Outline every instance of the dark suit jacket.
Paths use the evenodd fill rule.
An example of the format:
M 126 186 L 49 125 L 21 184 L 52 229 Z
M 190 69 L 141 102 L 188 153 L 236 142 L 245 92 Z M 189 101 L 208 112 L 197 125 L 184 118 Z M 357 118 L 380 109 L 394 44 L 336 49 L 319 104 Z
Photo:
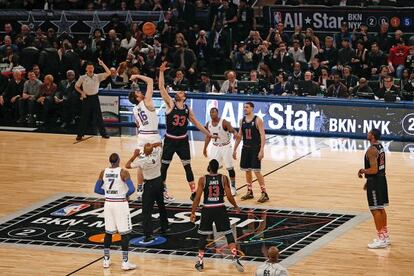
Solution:
M 195 55 L 193 51 L 189 49 L 185 49 L 184 52 L 184 62 L 186 71 L 190 68 L 196 69 L 197 67 L 197 60 Z M 173 60 L 174 66 L 175 68 L 179 68 L 181 63 L 180 55 L 181 53 L 177 51 L 174 55 Z
M 75 89 L 76 80 L 74 81 L 68 86 L 68 80 L 65 79 L 65 80 L 60 81 L 57 92 L 56 92 L 55 96 L 61 99 L 68 99 L 72 97 L 79 97 L 80 95 Z
M 273 92 L 274 95 L 282 95 L 284 93 L 293 94 L 294 88 L 293 83 L 289 81 L 288 80 L 283 88 L 281 83 L 279 83 L 275 84 Z
M 23 78 L 18 85 L 14 79 L 10 79 L 4 91 L 3 97 L 4 95 L 4 101 L 8 103 L 9 101 L 10 103 L 11 98 L 18 95 L 22 96 L 25 81 Z
M 375 91 L 374 92 L 377 97 L 381 99 L 385 99 L 384 98 L 386 91 L 385 87 L 380 88 L 379 90 Z M 390 90 L 391 92 L 397 96 L 400 96 L 400 91 L 398 87 L 394 85 L 393 84 Z
M 76 52 L 72 51 L 68 51 L 64 54 L 63 54 L 61 62 L 62 71 L 62 76 L 65 76 L 67 71 L 69 70 L 73 70 L 74 71 L 76 76 L 80 76 L 79 75 L 81 71 L 81 63 L 79 55 Z
M 220 91 L 220 86 L 217 81 L 211 80 L 210 79 L 209 86 L 211 88 L 206 88 L 207 85 L 205 83 L 201 82 L 199 83 L 198 88 L 200 92 L 211 92 L 211 89 L 214 84 L 215 89 L 218 91 Z
M 292 55 L 286 52 L 283 58 L 283 62 L 281 59 L 280 54 L 277 55 L 275 59 L 272 59 L 272 63 L 273 71 L 275 72 L 279 70 L 283 70 L 284 72 L 289 73 L 291 72 L 293 68 L 292 66 L 294 61 Z
M 112 88 L 120 88 L 126 85 L 124 84 L 123 83 L 123 78 L 119 76 L 116 76 L 115 81 L 109 76 L 103 81 L 102 81 L 100 86 L 106 88 L 110 82 Z
M 339 87 L 336 87 L 335 84 L 332 84 L 328 87 L 327 92 L 327 96 L 329 97 L 348 98 L 349 96 L 348 90 L 346 86 L 343 83 L 339 82 Z

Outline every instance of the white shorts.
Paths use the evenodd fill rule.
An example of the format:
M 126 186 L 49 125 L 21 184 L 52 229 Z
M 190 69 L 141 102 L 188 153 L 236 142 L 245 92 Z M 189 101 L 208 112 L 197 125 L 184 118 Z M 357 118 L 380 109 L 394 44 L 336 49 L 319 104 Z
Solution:
M 118 232 L 121 235 L 130 233 L 132 230 L 132 224 L 130 214 L 129 205 L 127 201 L 121 202 L 113 202 L 105 201 L 104 208 L 105 232 L 109 234 L 114 234 Z
M 210 150 L 210 154 L 209 156 L 210 160 L 215 159 L 219 162 L 220 166 L 224 166 L 227 169 L 233 169 L 233 163 L 232 154 L 233 152 L 231 143 L 227 144 L 229 145 L 221 146 L 216 146 L 212 144 Z
M 142 152 L 145 145 L 145 144 L 149 143 L 153 144 L 154 143 L 161 143 L 161 136 L 158 134 L 138 134 L 137 136 L 138 146 L 138 150 L 139 148 Z

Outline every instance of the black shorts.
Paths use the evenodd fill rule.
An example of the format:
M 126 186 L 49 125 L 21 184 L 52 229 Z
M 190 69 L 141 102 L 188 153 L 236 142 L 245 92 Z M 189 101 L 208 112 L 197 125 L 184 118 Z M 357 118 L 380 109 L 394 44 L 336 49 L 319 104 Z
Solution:
M 217 233 L 224 234 L 224 235 L 232 233 L 230 226 L 230 221 L 225 206 L 221 206 L 219 207 L 203 207 L 201 214 L 201 219 L 198 232 L 199 234 L 206 235 L 213 234 L 213 221 L 215 224 Z
M 258 155 L 260 151 L 260 147 L 243 147 L 242 149 L 240 163 L 240 167 L 242 171 L 260 171 L 261 169 L 261 162 L 258 158 Z
M 387 180 L 385 176 L 374 176 L 376 177 L 371 177 L 367 178 L 366 187 L 367 185 L 367 198 L 370 211 L 371 210 L 382 209 L 386 206 L 388 206 L 389 202 L 388 195 Z
M 191 160 L 191 156 L 189 142 L 187 137 L 183 139 L 173 139 L 166 136 L 164 139 L 163 146 L 162 160 L 165 162 L 165 161 L 170 162 L 172 159 L 174 154 L 177 153 L 177 154 L 182 161 Z

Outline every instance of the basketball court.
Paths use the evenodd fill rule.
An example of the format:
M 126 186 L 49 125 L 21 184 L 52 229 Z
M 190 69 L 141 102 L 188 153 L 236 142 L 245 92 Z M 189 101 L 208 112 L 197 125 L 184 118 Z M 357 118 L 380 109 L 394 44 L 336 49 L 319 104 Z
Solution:
M 414 145 L 389 141 L 385 142 L 390 200 L 388 211 L 388 223 L 393 245 L 385 249 L 369 250 L 366 245 L 375 237 L 375 229 L 367 204 L 363 181 L 357 177 L 358 169 L 363 166 L 363 156 L 370 142 L 363 140 L 267 135 L 264 160 L 262 166 L 270 201 L 263 204 L 256 203 L 260 193 L 258 183 L 253 183 L 255 199 L 246 201 L 238 200 L 246 191 L 243 174 L 236 165 L 236 177 L 239 190 L 236 199 L 242 210 L 238 215 L 230 211 L 233 232 L 237 235 L 238 249 L 246 268 L 245 275 L 252 275 L 258 265 L 266 259 L 263 254 L 267 246 L 275 245 L 280 249 L 282 264 L 288 268 L 290 275 L 411 275 L 414 268 L 413 256 L 414 228 L 411 211 L 413 193 L 412 186 L 412 171 L 414 167 Z M 102 198 L 92 192 L 100 170 L 107 167 L 108 156 L 114 152 L 120 153 L 122 166 L 132 154 L 137 141 L 135 136 L 112 137 L 109 141 L 94 136 L 77 143 L 72 135 L 1 131 L 0 136 L 0 167 L 2 191 L 0 195 L 0 275 L 184 275 L 200 275 L 194 268 L 197 249 L 197 226 L 189 221 L 190 193 L 180 161 L 175 157 L 168 172 L 168 191 L 177 199 L 166 206 L 172 230 L 166 235 L 157 235 L 154 243 L 146 246 L 141 245 L 142 233 L 140 203 L 130 203 L 133 227 L 130 260 L 139 266 L 135 271 L 122 272 L 120 268 L 120 245 L 117 241 L 113 247 L 113 264 L 110 269 L 102 269 L 103 233 Z M 204 275 L 234 275 L 238 273 L 231 264 L 223 237 L 215 236 L 209 239 L 209 250 L 206 255 Z M 203 175 L 208 161 L 202 154 L 203 143 L 201 133 L 189 132 L 191 138 L 192 164 L 196 178 Z M 154 214 L 155 227 L 158 228 L 157 214 Z M 135 183 L 137 173 L 130 171 Z

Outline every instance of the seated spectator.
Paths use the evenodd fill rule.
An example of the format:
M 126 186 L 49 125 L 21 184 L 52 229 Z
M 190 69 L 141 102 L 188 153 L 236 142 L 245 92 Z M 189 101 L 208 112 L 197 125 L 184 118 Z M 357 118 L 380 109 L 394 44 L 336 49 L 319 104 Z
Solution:
M 321 62 L 321 65 L 331 68 L 337 64 L 338 54 L 338 50 L 334 47 L 333 38 L 329 36 L 326 36 L 324 41 L 324 45 L 319 50 L 319 54 L 317 55 Z
M 368 26 L 366 23 L 362 22 L 358 31 L 355 28 L 352 35 L 352 40 L 353 42 L 362 41 L 364 45 L 365 48 L 369 48 L 371 45 L 371 41 L 368 32 Z
M 24 84 L 23 92 L 21 97 L 19 99 L 18 105 L 19 113 L 20 117 L 17 123 L 22 123 L 27 122 L 31 124 L 35 122 L 34 113 L 35 115 L 35 106 L 37 98 L 39 94 L 39 90 L 42 83 L 39 79 L 37 79 L 35 74 L 32 70 L 28 74 L 28 80 Z
M 289 78 L 292 83 L 297 83 L 302 80 L 304 80 L 304 76 L 302 70 L 301 64 L 299 62 L 295 62 L 293 66 L 293 70 L 292 74 L 290 74 Z
M 389 24 L 387 22 L 383 22 L 380 26 L 380 29 L 378 33 L 373 37 L 373 41 L 377 42 L 380 49 L 384 52 L 388 52 L 389 50 L 392 46 L 392 39 L 390 35 L 388 33 L 389 28 Z
M 75 90 L 75 85 L 76 81 L 75 76 L 75 72 L 71 70 L 66 72 L 66 78 L 59 83 L 58 90 L 55 95 L 55 102 L 59 110 L 61 117 L 62 121 L 61 128 L 66 128 L 69 124 L 74 126 L 75 122 L 75 117 L 79 116 L 80 112 L 81 106 L 80 94 Z
M 338 52 L 338 63 L 336 69 L 337 70 L 342 71 L 343 67 L 349 65 L 351 65 L 352 58 L 356 55 L 355 54 L 354 50 L 350 47 L 350 43 L 348 38 L 343 38 L 342 41 L 342 47 Z
M 257 31 L 250 31 L 249 36 L 245 39 L 244 43 L 246 44 L 246 49 L 251 52 L 253 52 L 262 44 L 263 40 L 260 36 L 260 33 Z
M 411 91 L 411 89 L 410 76 L 412 72 L 408 69 L 404 69 L 403 73 L 402 74 L 402 79 L 401 77 L 399 88 L 400 86 L 401 90 L 407 91 Z M 409 88 L 408 90 L 405 88 Z
M 319 78 L 318 82 L 321 88 L 321 90 L 326 91 L 326 90 L 330 85 L 332 81 L 332 79 L 327 68 L 326 67 L 322 67 L 321 70 L 321 74 Z
M 319 60 L 320 59 L 316 57 L 312 59 L 310 65 L 310 69 L 308 69 L 312 72 L 313 76 L 313 80 L 316 82 L 318 82 L 321 75 L 321 65 Z
M 276 72 L 281 70 L 282 71 L 289 73 L 292 71 L 292 66 L 294 61 L 292 56 L 287 52 L 286 44 L 285 42 L 281 42 L 278 47 L 275 51 L 271 63 L 273 66 L 273 71 Z
M 267 41 L 263 41 L 262 45 L 260 45 L 256 48 L 254 53 L 253 56 L 253 63 L 255 68 L 264 64 L 266 64 L 267 68 L 271 64 L 271 60 L 270 62 L 272 55 L 270 49 L 270 43 Z
M 354 74 L 358 75 L 359 76 L 365 76 L 365 77 L 369 75 L 368 68 L 368 51 L 365 47 L 363 41 L 359 40 L 356 44 L 356 48 L 355 55 L 351 60 L 352 67 Z
M 358 77 L 352 74 L 352 70 L 350 66 L 345 66 L 342 71 L 342 75 L 343 83 L 344 83 L 348 90 L 353 87 L 356 86 L 358 81 Z
M 303 46 L 305 37 L 306 37 L 302 30 L 302 27 L 299 25 L 295 25 L 294 32 L 290 40 L 293 43 L 296 39 L 299 43 L 299 47 L 301 47 Z
M 119 76 L 118 75 L 117 69 L 113 67 L 110 68 L 111 75 L 107 77 L 104 81 L 101 82 L 101 87 L 108 88 L 108 89 L 115 88 L 120 88 L 126 85 L 123 82 L 123 78 Z
M 320 41 L 319 39 L 315 34 L 313 29 L 308 27 L 305 33 L 307 38 L 308 36 L 311 40 L 313 44 L 313 46 L 314 44 L 319 51 L 320 48 Z
M 185 91 L 189 89 L 189 84 L 188 80 L 184 77 L 184 70 L 182 69 L 177 69 L 175 72 L 175 76 L 170 83 L 170 85 L 174 91 L 183 90 Z
M 352 46 L 352 35 L 349 31 L 349 27 L 347 22 L 343 21 L 342 21 L 340 29 L 340 32 L 335 34 L 334 36 L 334 40 L 336 48 L 340 50 L 342 47 L 343 49 L 343 45 L 342 43 L 343 39 L 347 39 L 351 44 Z
M 43 108 L 43 120 L 46 125 L 51 122 L 51 118 L 49 115 L 50 111 L 54 108 L 55 100 L 55 94 L 57 90 L 57 86 L 54 82 L 54 79 L 52 75 L 49 74 L 45 76 L 44 81 L 40 86 L 39 88 L 39 92 L 38 96 L 36 100 Z
M 267 83 L 272 84 L 275 82 L 274 78 L 269 66 L 268 65 L 263 63 L 259 67 L 259 75 L 260 79 L 262 79 L 266 81 Z
M 127 82 L 129 81 L 129 77 L 127 73 L 127 62 L 121 62 L 118 67 L 117 71 L 117 75 L 121 77 L 122 78 L 122 82 Z
M 317 47 L 313 44 L 312 40 L 310 37 L 306 37 L 304 46 L 302 49 L 304 54 L 305 60 L 305 62 L 309 64 L 312 59 L 317 55 L 319 51 Z
M 337 73 L 334 73 L 333 78 L 334 83 L 329 86 L 327 90 L 326 96 L 330 97 L 343 98 L 349 98 L 348 89 L 341 81 L 339 73 L 335 72 Z
M 304 81 L 299 81 L 298 84 L 298 88 L 296 89 L 295 85 L 294 87 L 295 93 L 299 96 L 307 96 L 307 95 L 311 96 L 315 96 L 319 94 L 320 92 L 320 88 L 318 84 L 312 80 L 312 74 L 310 71 L 306 71 L 304 75 Z
M 251 52 L 246 49 L 246 45 L 242 40 L 237 46 L 235 50 L 231 52 L 230 58 L 232 61 L 233 65 L 236 70 L 244 71 L 248 71 L 252 69 L 253 67 L 253 56 L 252 52 Z
M 381 66 L 386 65 L 387 63 L 387 56 L 383 53 L 385 52 L 381 51 L 377 42 L 373 42 L 371 45 L 371 50 L 368 54 L 368 67 L 369 67 L 371 71 L 371 75 L 375 75 L 379 74 Z
M 370 86 L 369 87 L 367 79 L 363 78 L 362 77 L 359 81 L 359 84 L 352 89 L 353 95 L 358 98 L 370 98 L 374 99 L 374 93 Z
M 182 73 L 188 78 L 191 83 L 195 83 L 197 64 L 197 59 L 193 51 L 194 50 L 188 49 L 190 48 L 185 48 L 183 42 L 179 42 L 176 46 L 176 51 L 173 58 L 173 63 L 174 68 L 181 68 Z
M 13 79 L 9 80 L 4 90 L 0 96 L 0 104 L 5 114 L 6 119 L 13 119 L 17 116 L 18 108 L 18 100 L 23 96 L 24 81 L 21 70 L 17 70 L 13 72 Z
M 270 84 L 264 79 L 260 78 L 260 76 L 257 70 L 251 70 L 250 72 L 250 76 L 249 81 L 251 82 L 255 82 L 257 83 L 254 87 L 253 91 L 249 91 L 251 95 L 252 94 L 267 94 L 270 89 Z
M 412 45 L 409 50 L 409 54 L 407 56 L 405 63 L 405 68 L 409 69 L 412 73 L 414 70 L 414 48 Z
M 411 71 L 409 79 L 403 82 L 401 90 L 402 90 L 402 95 L 404 100 L 413 100 L 414 96 L 414 71 Z
M 279 256 L 279 252 L 277 248 L 273 246 L 268 249 L 267 255 L 268 259 L 264 264 L 263 264 L 258 267 L 255 274 L 257 276 L 288 276 L 288 272 L 284 267 L 279 264 L 278 263 Z
M 236 72 L 234 71 L 229 71 L 225 73 L 226 80 L 223 83 L 220 90 L 220 93 L 229 93 L 233 94 L 237 93 L 237 84 L 238 80 L 236 78 Z
M 137 42 L 137 41 L 133 36 L 132 38 L 132 33 L 129 31 L 128 30 L 125 34 L 125 38 L 121 40 L 121 47 L 127 50 L 128 50 L 135 47 Z
M 384 86 L 382 87 L 377 91 L 375 91 L 376 99 L 383 99 L 387 100 L 387 98 L 391 98 L 394 97 L 396 101 L 400 99 L 400 92 L 398 87 L 393 84 L 394 81 L 392 76 L 388 76 L 384 78 Z
M 217 81 L 213 81 L 211 80 L 209 75 L 205 72 L 201 72 L 201 82 L 199 83 L 198 90 L 201 92 L 218 92 L 220 91 L 220 87 Z
M 18 52 L 19 49 L 18 49 L 17 45 L 13 44 L 10 36 L 6 35 L 4 38 L 3 43 L 4 44 L 0 46 L 0 56 L 4 57 L 7 56 L 7 48 L 10 47 L 13 53 L 14 51 L 14 53 Z
M 395 76 L 400 79 L 402 75 L 402 73 L 405 67 L 404 67 L 406 60 L 406 59 L 409 54 L 409 47 L 405 46 L 404 42 L 401 38 L 400 40 L 396 41 L 396 45 L 391 48 L 389 52 L 388 60 L 388 64 L 391 72 L 392 74 L 395 70 Z
M 288 51 L 288 52 L 292 57 L 295 63 L 296 62 L 300 62 L 304 63 L 306 62 L 303 51 L 300 47 L 300 43 L 299 40 L 294 40 L 293 43 L 293 47 L 290 47 Z
M 273 94 L 276 95 L 282 96 L 286 96 L 290 94 L 293 94 L 294 90 L 293 84 L 289 81 L 288 76 L 285 72 L 281 72 L 277 77 L 277 82 L 274 87 Z

